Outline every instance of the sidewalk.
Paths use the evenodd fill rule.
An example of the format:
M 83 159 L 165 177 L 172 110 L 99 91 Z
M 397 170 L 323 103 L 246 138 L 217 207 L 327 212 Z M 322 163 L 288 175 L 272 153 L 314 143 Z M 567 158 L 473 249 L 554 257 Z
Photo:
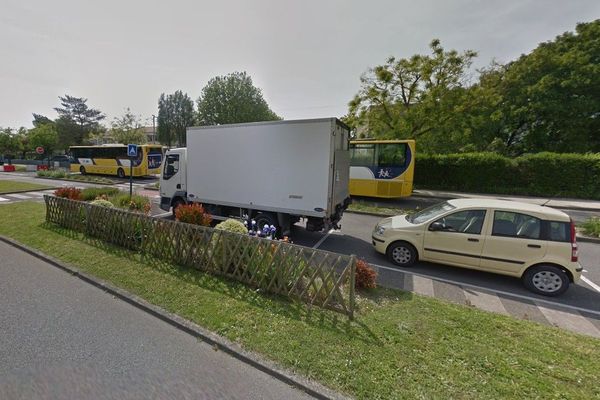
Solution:
M 413 197 L 425 197 L 445 199 L 458 198 L 476 198 L 497 199 L 517 201 L 563 209 L 568 209 L 585 211 L 600 212 L 600 200 L 590 200 L 559 198 L 541 197 L 523 196 L 505 195 L 481 194 L 445 191 L 423 190 L 413 190 Z

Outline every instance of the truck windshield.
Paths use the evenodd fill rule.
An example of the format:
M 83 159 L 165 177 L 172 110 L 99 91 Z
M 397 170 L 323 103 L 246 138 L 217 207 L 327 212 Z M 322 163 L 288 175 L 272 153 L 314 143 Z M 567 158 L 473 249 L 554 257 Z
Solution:
M 447 202 L 443 202 L 422 210 L 406 217 L 407 221 L 414 224 L 419 224 L 425 222 L 434 218 L 448 211 L 455 209 L 456 207 L 452 205 Z

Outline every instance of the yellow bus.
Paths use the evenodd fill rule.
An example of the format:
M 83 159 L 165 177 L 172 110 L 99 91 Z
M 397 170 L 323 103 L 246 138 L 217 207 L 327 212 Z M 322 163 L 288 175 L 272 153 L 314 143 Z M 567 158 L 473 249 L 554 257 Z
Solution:
M 70 169 L 73 172 L 79 172 L 82 174 L 92 174 L 115 175 L 121 178 L 129 176 L 130 172 L 130 159 L 127 155 L 127 146 L 120 144 L 107 144 L 109 145 L 87 146 L 71 146 L 69 150 L 72 159 Z M 133 161 L 133 171 L 132 175 L 135 177 L 161 173 L 161 167 L 163 160 L 163 147 L 159 145 L 138 145 L 137 156 Z
M 350 142 L 350 179 L 349 190 L 351 196 L 360 196 L 386 198 L 408 197 L 412 194 L 415 158 L 415 140 L 372 140 L 355 140 Z

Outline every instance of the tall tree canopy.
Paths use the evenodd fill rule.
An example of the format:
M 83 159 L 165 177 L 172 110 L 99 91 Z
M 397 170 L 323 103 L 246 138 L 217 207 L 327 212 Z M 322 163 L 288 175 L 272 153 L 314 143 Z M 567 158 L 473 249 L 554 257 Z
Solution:
M 111 124 L 111 128 L 110 132 L 112 137 L 116 143 L 129 144 L 143 144 L 147 142 L 147 139 L 142 125 L 140 116 L 133 114 L 129 108 L 127 108 L 122 116 L 114 118 Z
M 14 157 L 22 151 L 23 144 L 21 139 L 21 135 L 17 132 L 10 128 L 0 128 L 0 156 Z
M 414 138 L 418 140 L 420 151 L 432 153 L 458 152 L 488 150 L 514 155 L 541 151 L 570 152 L 600 151 L 600 39 L 600 20 L 578 24 L 575 32 L 567 32 L 550 41 L 541 44 L 531 52 L 506 65 L 495 63 L 480 71 L 475 82 L 469 82 L 469 68 L 476 52 L 445 51 L 436 39 L 431 44 L 432 55 L 416 55 L 398 60 L 392 57 L 384 64 L 371 69 L 361 77 L 361 90 L 350 103 L 346 122 L 368 136 L 387 138 Z
M 106 116 L 98 110 L 87 106 L 87 99 L 66 95 L 59 98 L 61 102 L 61 106 L 53 109 L 58 113 L 59 117 L 55 122 L 59 137 L 59 142 L 62 147 L 66 149 L 71 145 L 83 144 L 89 133 L 99 129 L 99 124 Z
M 158 104 L 158 116 L 157 120 L 158 126 L 157 131 L 157 135 L 160 142 L 170 147 L 176 142 L 183 147 L 186 143 L 186 128 L 194 125 L 195 119 L 193 101 L 188 95 L 179 90 L 174 93 L 169 95 L 161 94 Z
M 236 123 L 278 120 L 282 119 L 272 111 L 263 97 L 261 90 L 253 85 L 251 77 L 244 72 L 235 72 L 228 75 L 212 78 L 204 88 L 197 102 L 198 108 L 198 122 L 202 125 L 212 125 Z
M 456 126 L 460 124 L 460 111 L 466 101 L 467 70 L 476 54 L 473 50 L 459 53 L 455 50 L 445 51 L 438 40 L 433 40 L 430 45 L 431 55 L 415 55 L 409 58 L 396 59 L 390 56 L 385 64 L 374 67 L 361 77 L 361 90 L 349 104 L 349 114 L 346 120 L 350 125 L 367 132 L 367 135 L 388 138 L 417 138 L 421 141 L 428 141 L 431 148 L 441 148 L 453 140 Z

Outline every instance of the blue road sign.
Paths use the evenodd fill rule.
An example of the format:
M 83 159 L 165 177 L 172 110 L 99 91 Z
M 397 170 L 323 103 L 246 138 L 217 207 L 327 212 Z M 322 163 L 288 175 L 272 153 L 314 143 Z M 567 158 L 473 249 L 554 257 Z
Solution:
M 137 157 L 137 145 L 133 144 L 128 144 L 128 148 L 127 153 L 129 157 Z

